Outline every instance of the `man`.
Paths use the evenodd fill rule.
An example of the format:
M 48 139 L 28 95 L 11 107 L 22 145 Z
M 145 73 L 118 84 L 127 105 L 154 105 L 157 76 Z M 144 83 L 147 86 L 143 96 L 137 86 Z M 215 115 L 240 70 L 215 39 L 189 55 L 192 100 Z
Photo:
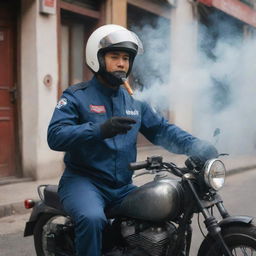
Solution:
M 66 152 L 64 160 L 66 167 L 59 184 L 59 193 L 64 209 L 73 218 L 75 225 L 75 235 L 76 253 L 80 256 L 101 256 L 101 245 L 102 231 L 107 221 L 104 213 L 104 209 L 121 202 L 123 198 L 135 188 L 131 179 L 132 173 L 128 168 L 129 163 L 136 161 L 136 143 L 138 132 L 140 132 L 153 143 L 173 152 L 182 154 L 193 155 L 206 159 L 217 156 L 217 150 L 211 145 L 196 138 L 174 125 L 169 123 L 160 116 L 146 103 L 135 100 L 121 85 L 131 71 L 136 54 L 142 52 L 142 44 L 136 35 L 123 27 L 115 25 L 106 25 L 97 29 L 89 38 L 86 48 L 86 62 L 95 75 L 92 80 L 72 86 L 65 90 L 55 109 L 48 131 L 48 142 L 51 149 Z

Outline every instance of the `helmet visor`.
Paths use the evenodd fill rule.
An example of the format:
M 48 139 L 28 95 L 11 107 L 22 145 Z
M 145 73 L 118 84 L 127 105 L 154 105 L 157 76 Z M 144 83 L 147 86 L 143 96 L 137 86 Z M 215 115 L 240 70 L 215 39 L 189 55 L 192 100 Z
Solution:
M 138 54 L 142 54 L 143 52 L 143 46 L 141 41 L 137 36 L 136 34 L 128 30 L 118 30 L 120 31 L 116 31 L 109 34 L 100 40 L 99 44 L 99 48 L 103 48 L 103 49 L 111 46 L 112 45 L 124 42 L 131 42 L 137 45 L 138 49 L 137 51 Z

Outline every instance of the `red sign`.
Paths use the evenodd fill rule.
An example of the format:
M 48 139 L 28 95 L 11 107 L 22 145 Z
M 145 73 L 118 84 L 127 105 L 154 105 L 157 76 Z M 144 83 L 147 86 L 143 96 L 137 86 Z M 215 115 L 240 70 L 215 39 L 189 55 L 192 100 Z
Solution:
M 46 14 L 55 14 L 56 12 L 56 1 L 58 0 L 40 0 L 40 12 Z
M 44 5 L 47 7 L 54 7 L 54 2 L 56 1 L 52 0 L 44 0 Z
M 250 25 L 256 27 L 256 11 L 247 5 L 237 0 L 197 0 L 200 2 L 208 6 L 214 7 L 232 16 L 233 16 Z

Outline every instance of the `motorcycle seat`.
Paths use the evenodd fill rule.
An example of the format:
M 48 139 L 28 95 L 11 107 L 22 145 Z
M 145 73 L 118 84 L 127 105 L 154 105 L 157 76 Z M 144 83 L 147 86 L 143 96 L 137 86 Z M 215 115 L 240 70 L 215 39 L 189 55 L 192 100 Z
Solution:
M 58 195 L 58 185 L 44 185 L 44 200 L 43 200 L 46 205 L 59 210 L 62 211 L 64 211 L 60 199 Z M 110 219 L 116 218 L 116 217 L 121 215 L 119 214 L 120 210 L 120 205 L 116 205 L 112 207 L 105 209 L 105 213 L 107 218 Z
M 63 208 L 58 195 L 58 185 L 45 185 L 44 192 L 44 202 L 46 205 L 59 210 L 63 211 Z

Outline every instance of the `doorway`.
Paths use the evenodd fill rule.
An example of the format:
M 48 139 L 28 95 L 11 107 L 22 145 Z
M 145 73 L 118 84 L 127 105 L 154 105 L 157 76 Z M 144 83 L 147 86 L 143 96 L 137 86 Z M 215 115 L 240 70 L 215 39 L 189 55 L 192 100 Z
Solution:
M 15 115 L 16 111 L 16 75 L 14 63 L 15 55 L 15 11 L 16 9 L 6 4 L 0 6 L 0 178 L 12 176 L 15 176 L 16 172 L 16 152 L 17 150 L 15 141 L 16 121 Z

